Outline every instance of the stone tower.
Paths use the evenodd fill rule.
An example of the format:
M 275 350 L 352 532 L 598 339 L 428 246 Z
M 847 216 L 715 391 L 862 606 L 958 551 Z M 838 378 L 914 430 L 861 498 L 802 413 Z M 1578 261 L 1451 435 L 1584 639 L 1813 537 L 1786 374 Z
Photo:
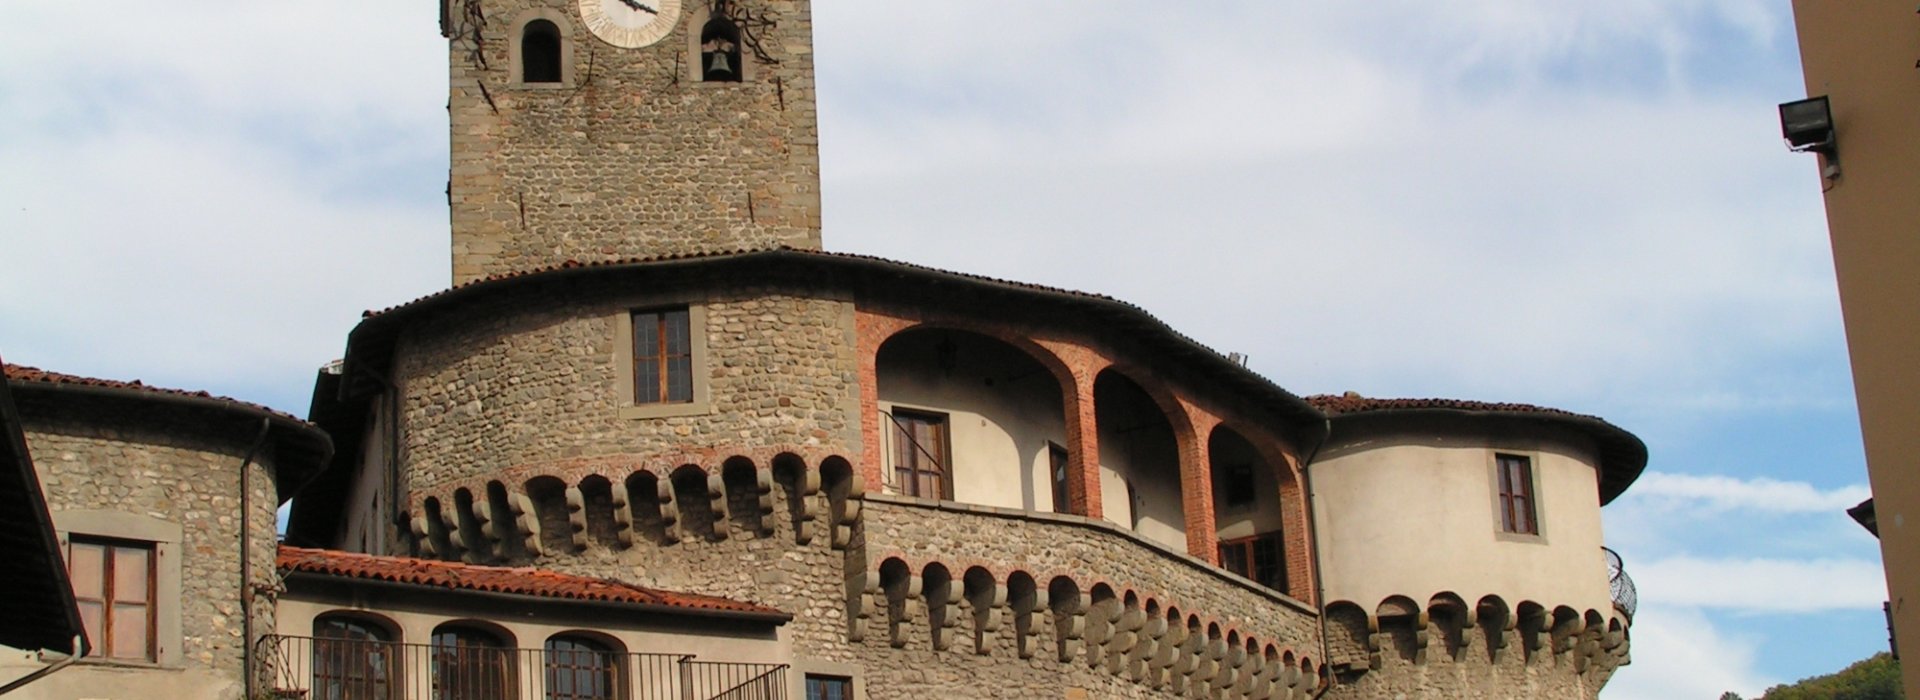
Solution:
M 817 135 L 809 0 L 443 0 L 443 34 L 449 39 L 451 152 L 450 195 L 453 284 L 558 264 L 781 246 L 814 249 L 821 247 Z

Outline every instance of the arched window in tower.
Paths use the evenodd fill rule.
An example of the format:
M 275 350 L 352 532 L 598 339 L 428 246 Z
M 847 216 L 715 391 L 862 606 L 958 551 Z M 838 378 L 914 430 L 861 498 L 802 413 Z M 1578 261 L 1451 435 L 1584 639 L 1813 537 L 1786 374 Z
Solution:
M 536 19 L 524 25 L 521 43 L 521 67 L 522 83 L 558 83 L 563 81 L 562 56 L 562 41 L 558 27 L 551 21 L 544 19 Z
M 701 35 L 701 72 L 703 81 L 722 82 L 738 82 L 742 80 L 742 66 L 740 46 L 741 33 L 738 26 L 724 16 L 715 16 L 704 25 Z

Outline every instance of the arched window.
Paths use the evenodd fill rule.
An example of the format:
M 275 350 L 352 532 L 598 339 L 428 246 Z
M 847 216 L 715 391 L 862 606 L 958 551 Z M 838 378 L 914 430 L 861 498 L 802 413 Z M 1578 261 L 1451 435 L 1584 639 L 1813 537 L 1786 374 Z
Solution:
M 704 25 L 701 35 L 701 73 L 703 81 L 724 82 L 738 82 L 742 80 L 742 65 L 740 47 L 740 31 L 733 22 L 724 17 L 714 17 Z
M 544 19 L 535 19 L 524 25 L 521 43 L 521 69 L 522 83 L 558 83 L 563 81 L 562 58 L 562 42 L 558 27 L 551 21 Z
M 548 700 L 614 700 L 619 697 L 621 661 L 623 657 L 608 644 L 588 636 L 576 634 L 563 634 L 549 638 L 545 645 L 546 688 Z
M 335 700 L 388 700 L 399 685 L 396 677 L 398 649 L 393 635 L 386 626 L 362 617 L 342 614 L 328 614 L 315 620 L 313 634 L 313 697 Z
M 475 625 L 447 624 L 435 629 L 431 642 L 431 662 L 435 700 L 511 700 L 515 689 L 511 682 L 510 645 L 501 635 Z

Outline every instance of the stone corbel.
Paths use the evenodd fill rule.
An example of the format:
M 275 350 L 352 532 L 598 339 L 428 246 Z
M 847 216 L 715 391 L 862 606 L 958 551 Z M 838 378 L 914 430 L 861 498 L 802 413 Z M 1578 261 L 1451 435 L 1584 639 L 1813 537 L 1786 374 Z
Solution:
M 576 486 L 568 486 L 564 492 L 570 531 L 570 539 L 575 552 L 584 551 L 588 546 L 587 519 L 587 510 L 583 491 Z
M 410 520 L 410 526 L 413 537 L 422 555 L 432 558 L 438 558 L 441 554 L 434 543 L 431 530 L 424 514 L 413 516 Z
M 1034 592 L 1033 609 L 1014 613 L 1025 618 L 1023 626 L 1020 621 L 1016 619 L 1016 655 L 1022 659 L 1030 659 L 1037 655 L 1042 629 L 1048 623 L 1045 612 L 1049 609 L 1049 593 L 1043 589 Z
M 1126 664 L 1134 649 L 1140 640 L 1139 630 L 1144 626 L 1146 619 L 1145 613 L 1137 607 L 1121 609 L 1114 622 L 1113 635 L 1107 646 L 1106 666 L 1109 673 L 1120 676 L 1125 670 Z
M 1188 629 L 1181 623 L 1166 623 L 1163 619 L 1164 631 L 1157 639 L 1147 665 L 1147 684 L 1151 687 L 1158 688 L 1166 686 L 1168 682 L 1167 676 L 1180 657 L 1182 646 L 1188 639 Z
M 1155 616 L 1146 618 L 1136 634 L 1137 639 L 1126 659 L 1126 675 L 1135 682 L 1147 682 L 1149 676 L 1157 670 L 1151 663 L 1157 652 L 1160 640 L 1165 636 L 1168 626 L 1165 617 Z
M 1381 631 L 1379 617 L 1370 613 L 1366 616 L 1368 632 L 1365 639 L 1365 645 L 1368 656 L 1368 662 L 1370 670 L 1380 670 L 1384 664 L 1383 648 L 1391 646 L 1392 642 L 1388 635 Z
M 631 508 L 631 501 L 627 487 L 624 483 L 616 483 L 611 485 L 610 495 L 613 513 L 613 519 L 615 535 L 620 547 L 629 549 L 634 543 L 634 533 L 633 516 Z
M 1005 584 L 997 581 L 993 585 L 987 600 L 979 609 L 973 610 L 972 618 L 976 627 L 975 632 L 975 654 L 980 655 L 988 655 L 992 644 L 992 640 L 1001 627 L 1003 612 L 1007 605 L 1008 595 Z
M 755 491 L 753 502 L 757 510 L 757 517 L 753 518 L 758 525 L 758 531 L 752 534 L 760 538 L 770 537 L 774 532 L 773 522 L 774 504 L 772 475 L 770 470 L 756 469 L 755 474 L 754 487 Z
M 854 528 L 862 516 L 864 504 L 864 483 L 861 475 L 855 474 L 850 477 L 847 494 L 836 507 L 836 512 L 832 514 L 832 547 L 837 550 L 844 550 L 850 545 Z
M 718 540 L 725 540 L 730 536 L 731 516 L 726 485 L 722 476 L 716 473 L 706 476 L 706 492 L 711 516 L 711 535 Z
M 879 595 L 878 576 L 866 570 L 850 571 L 845 580 L 845 591 L 849 622 L 848 636 L 849 642 L 856 643 L 864 641 L 867 624 L 870 619 L 875 597 Z
M 680 524 L 680 511 L 671 480 L 661 479 L 656 482 L 656 501 L 659 508 L 662 527 L 662 537 L 665 544 L 675 544 L 683 539 Z
M 909 640 L 912 621 L 916 619 L 925 619 L 924 602 L 922 595 L 923 579 L 918 575 L 909 575 L 900 599 L 889 599 L 890 629 L 890 644 L 895 648 L 905 648 Z
M 460 525 L 457 507 L 444 510 L 439 514 L 442 524 L 448 534 L 449 551 L 447 556 L 472 563 Z
M 1578 639 L 1584 627 L 1584 621 L 1576 616 L 1565 621 L 1554 625 L 1551 631 L 1551 650 L 1556 663 L 1567 661 L 1574 650 Z
M 962 587 L 956 582 L 950 581 L 946 588 L 946 593 L 938 598 L 930 594 L 923 594 L 928 610 L 929 629 L 932 647 L 935 651 L 946 651 L 950 649 L 955 630 L 961 617 L 961 606 L 964 601 Z M 937 617 L 938 624 L 933 624 Z
M 1116 599 L 1108 599 L 1093 604 L 1085 615 L 1086 626 L 1085 639 L 1087 652 L 1085 661 L 1090 668 L 1100 668 L 1104 663 L 1108 643 L 1112 641 L 1115 633 L 1114 624 L 1121 614 L 1120 601 Z
M 482 541 L 488 551 L 498 556 L 504 553 L 501 544 L 505 537 L 500 524 L 493 521 L 490 505 L 485 499 L 472 501 L 469 508 Z
M 1428 651 L 1432 636 L 1430 632 L 1432 625 L 1430 615 L 1427 610 L 1423 610 L 1416 614 L 1413 621 L 1414 629 L 1414 656 L 1413 663 L 1417 665 L 1424 665 L 1428 659 Z
M 542 528 L 530 498 L 525 493 L 509 493 L 509 506 L 513 514 L 516 531 L 516 536 L 520 538 L 529 553 L 537 557 L 546 555 L 542 539 Z
M 819 493 L 820 489 L 820 475 L 818 471 L 802 469 L 796 485 L 796 493 L 792 496 L 798 500 L 795 510 L 795 544 L 803 546 L 809 544 L 813 538 L 821 512 Z
M 1084 609 L 1075 609 L 1064 613 L 1048 608 L 1048 617 L 1059 637 L 1058 660 L 1063 663 L 1071 663 L 1083 650 L 1088 648 L 1085 640 L 1086 634 L 1086 614 Z
M 1189 689 L 1198 686 L 1192 679 L 1202 664 L 1206 642 L 1205 635 L 1195 630 L 1182 628 L 1182 637 L 1174 654 L 1174 661 L 1169 669 L 1168 680 L 1168 689 L 1175 695 L 1185 694 Z
M 1231 645 L 1226 648 L 1226 652 L 1221 661 L 1221 667 L 1214 681 L 1214 686 L 1220 690 L 1228 697 L 1239 697 L 1238 693 L 1242 693 L 1247 680 L 1245 676 L 1248 670 L 1247 664 L 1249 657 L 1244 647 Z

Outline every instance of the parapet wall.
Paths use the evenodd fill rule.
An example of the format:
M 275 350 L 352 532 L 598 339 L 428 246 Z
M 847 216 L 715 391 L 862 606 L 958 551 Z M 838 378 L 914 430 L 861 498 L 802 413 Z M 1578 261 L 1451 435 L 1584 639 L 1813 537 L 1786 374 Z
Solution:
M 1619 611 L 1576 610 L 1566 606 L 1550 607 L 1529 600 L 1513 605 L 1492 594 L 1471 605 L 1453 593 L 1434 596 L 1424 608 L 1406 596 L 1395 596 L 1375 604 L 1372 612 L 1351 601 L 1337 601 L 1327 608 L 1329 662 L 1334 680 L 1326 698 L 1449 697 L 1594 699 L 1619 666 L 1630 663 L 1628 621 Z

